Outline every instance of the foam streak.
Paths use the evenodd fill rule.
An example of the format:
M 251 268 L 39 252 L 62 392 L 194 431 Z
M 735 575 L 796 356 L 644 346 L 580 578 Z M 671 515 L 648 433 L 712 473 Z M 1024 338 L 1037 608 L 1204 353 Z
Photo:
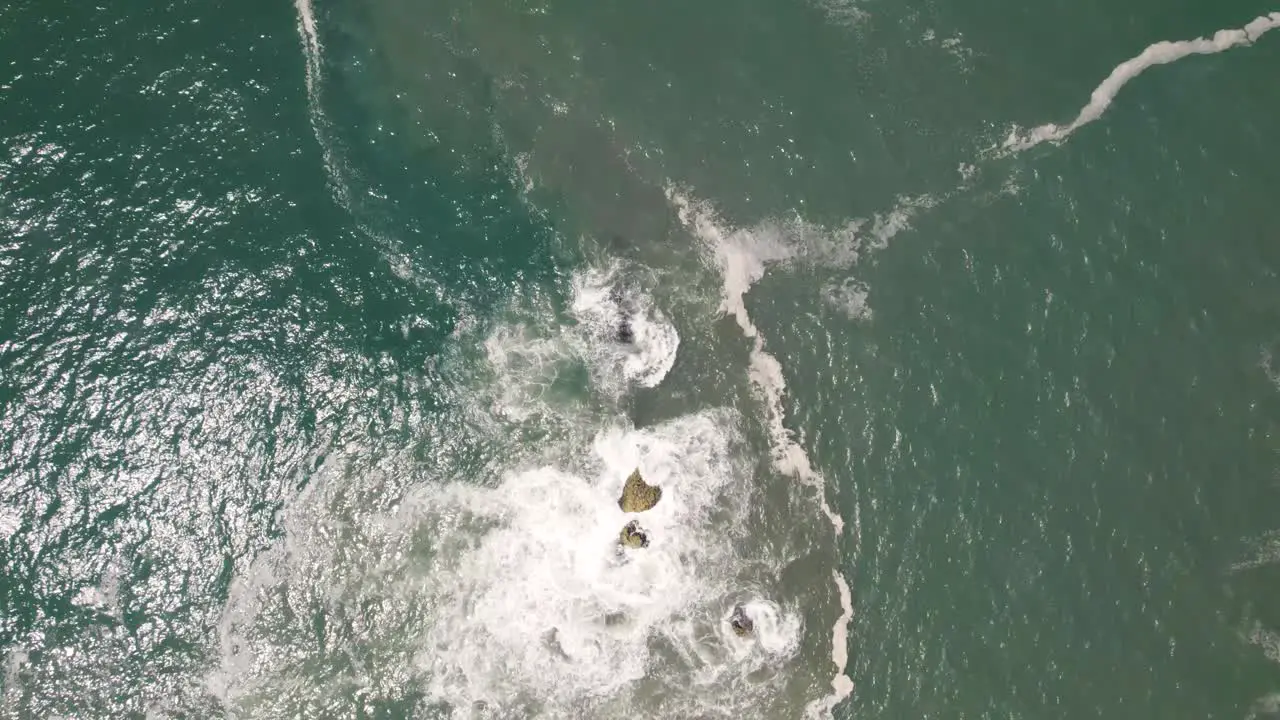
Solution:
M 332 183 L 335 195 L 345 208 L 348 204 L 349 192 L 338 171 L 331 144 L 325 137 L 326 119 L 321 108 L 322 48 L 311 0 L 294 0 L 295 8 L 298 14 L 298 30 L 302 45 L 305 63 L 305 80 L 311 124 L 318 143 L 321 148 L 325 169 Z
M 1047 141 L 1059 143 L 1068 138 L 1075 130 L 1101 117 L 1125 84 L 1153 66 L 1170 63 L 1191 55 L 1218 53 L 1242 45 L 1248 45 L 1258 40 L 1263 34 L 1280 26 L 1280 12 L 1273 12 L 1268 15 L 1260 16 L 1240 29 L 1221 29 L 1211 37 L 1184 41 L 1163 41 L 1150 45 L 1140 54 L 1118 65 L 1111 73 L 1093 92 L 1089 101 L 1070 124 L 1062 126 L 1051 123 L 1034 128 L 1024 133 L 1012 132 L 1002 145 L 1006 150 L 1021 151 Z
M 765 235 L 740 230 L 726 233 L 709 207 L 694 202 L 672 189 L 668 189 L 667 196 L 682 223 L 706 243 L 715 256 L 723 275 L 722 310 L 734 317 L 747 338 L 753 341 L 749 373 L 750 379 L 761 395 L 768 413 L 768 429 L 773 442 L 774 465 L 780 471 L 816 488 L 822 509 L 838 537 L 843 533 L 844 521 L 829 505 L 825 496 L 825 480 L 814 469 L 804 449 L 784 423 L 785 415 L 783 404 L 786 388 L 781 363 L 765 349 L 764 340 L 746 310 L 744 296 L 753 284 L 763 277 L 767 263 L 789 260 L 794 253 L 787 246 Z M 832 659 L 837 671 L 832 680 L 832 694 L 809 705 L 809 717 L 830 717 L 832 708 L 852 692 L 853 682 L 846 674 L 848 657 L 847 633 L 852 614 L 851 590 L 839 570 L 833 570 L 833 577 L 840 596 L 842 611 L 833 628 Z

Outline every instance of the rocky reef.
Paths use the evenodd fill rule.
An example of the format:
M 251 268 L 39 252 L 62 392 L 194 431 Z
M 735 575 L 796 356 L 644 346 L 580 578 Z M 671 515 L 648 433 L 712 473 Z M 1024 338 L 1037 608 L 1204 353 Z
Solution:
M 648 537 L 647 532 L 640 527 L 638 521 L 632 520 L 621 531 L 619 537 L 619 541 L 624 547 L 643 548 L 648 546 Z
M 661 500 L 662 492 L 660 487 L 647 484 L 642 477 L 638 468 L 625 481 L 622 494 L 618 501 L 620 507 L 624 512 L 633 513 L 644 512 L 654 507 Z
M 754 630 L 754 623 L 750 617 L 746 612 L 742 605 L 736 605 L 728 622 L 735 633 L 740 637 L 746 637 L 751 635 Z

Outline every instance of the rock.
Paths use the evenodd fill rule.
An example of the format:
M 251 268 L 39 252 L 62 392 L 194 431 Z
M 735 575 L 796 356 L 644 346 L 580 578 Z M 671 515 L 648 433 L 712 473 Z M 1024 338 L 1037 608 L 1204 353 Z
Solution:
M 743 637 L 751 635 L 754 629 L 754 623 L 741 605 L 736 605 L 729 621 L 733 630 L 738 636 Z
M 621 509 L 627 513 L 643 512 L 652 508 L 661 498 L 662 491 L 660 487 L 648 485 L 642 478 L 637 468 L 627 479 L 618 502 Z
M 633 344 L 635 339 L 634 330 L 631 325 L 629 318 L 623 316 L 620 320 L 615 333 L 615 340 L 621 344 Z
M 621 544 L 628 547 L 639 548 L 647 547 L 648 543 L 647 533 L 640 527 L 637 521 L 633 520 L 626 525 L 620 533 L 619 540 Z
M 623 291 L 620 286 L 613 286 L 610 291 L 610 298 L 615 306 L 618 313 L 618 324 L 616 325 L 614 337 L 615 341 L 621 344 L 634 344 L 635 336 L 634 329 L 631 323 L 628 304 L 626 303 Z
M 558 628 L 553 628 L 544 634 L 543 639 L 545 647 L 554 655 L 566 661 L 571 661 L 572 659 L 564 649 L 559 640 L 558 632 Z
M 624 625 L 627 621 L 627 618 L 625 614 L 621 612 L 612 612 L 604 615 L 604 622 L 607 627 L 616 627 Z

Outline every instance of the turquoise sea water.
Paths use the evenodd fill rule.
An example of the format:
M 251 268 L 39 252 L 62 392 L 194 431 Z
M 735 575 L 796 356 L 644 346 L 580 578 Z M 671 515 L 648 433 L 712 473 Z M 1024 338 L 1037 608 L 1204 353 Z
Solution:
M 1261 4 L 955 4 L 779 0 L 714 3 L 326 1 L 142 5 L 18 1 L 0 16 L 0 717 L 737 718 L 1262 718 L 1280 716 L 1280 547 L 1276 447 L 1280 416 L 1280 263 L 1273 200 L 1280 183 L 1274 128 L 1280 16 Z M 650 547 L 617 553 L 620 485 L 636 467 L 665 490 L 657 507 L 640 515 Z M 728 624 L 737 605 L 756 623 L 743 639 Z

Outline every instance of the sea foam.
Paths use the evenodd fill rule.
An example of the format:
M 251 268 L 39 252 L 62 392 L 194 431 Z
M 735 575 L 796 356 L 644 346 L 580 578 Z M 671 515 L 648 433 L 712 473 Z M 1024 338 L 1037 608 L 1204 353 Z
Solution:
M 773 222 L 754 229 L 732 229 L 719 219 L 710 204 L 696 200 L 674 188 L 668 188 L 668 198 L 683 223 L 706 245 L 709 255 L 721 270 L 723 281 L 722 309 L 735 318 L 745 337 L 752 341 L 749 376 L 767 410 L 767 424 L 773 444 L 773 462 L 778 471 L 816 488 L 820 508 L 838 537 L 844 530 L 844 520 L 826 501 L 825 480 L 814 468 L 798 437 L 785 426 L 784 401 L 786 386 L 781 363 L 765 349 L 765 341 L 746 310 L 744 297 L 752 285 L 762 278 L 768 265 L 793 259 L 802 249 L 784 242 Z M 832 694 L 810 704 L 808 711 L 812 717 L 829 716 L 833 707 L 852 693 L 853 683 L 846 673 L 848 656 L 847 628 L 852 616 L 852 600 L 847 581 L 837 570 L 832 575 L 840 597 L 842 611 L 833 628 L 831 657 L 836 670 L 831 682 Z M 856 252 L 852 247 L 841 250 L 837 244 L 834 248 L 845 252 Z M 891 233 L 880 235 L 885 243 Z
M 1005 149 L 1015 151 L 1025 150 L 1047 141 L 1057 143 L 1064 141 L 1079 128 L 1100 118 L 1126 84 L 1153 66 L 1170 63 L 1192 55 L 1219 53 L 1241 45 L 1250 45 L 1268 32 L 1280 26 L 1280 11 L 1256 18 L 1241 28 L 1219 30 L 1212 37 L 1181 41 L 1161 41 L 1148 46 L 1142 53 L 1119 64 L 1093 91 L 1089 101 L 1068 125 L 1047 124 L 1025 131 L 1013 130 L 1003 143 Z

